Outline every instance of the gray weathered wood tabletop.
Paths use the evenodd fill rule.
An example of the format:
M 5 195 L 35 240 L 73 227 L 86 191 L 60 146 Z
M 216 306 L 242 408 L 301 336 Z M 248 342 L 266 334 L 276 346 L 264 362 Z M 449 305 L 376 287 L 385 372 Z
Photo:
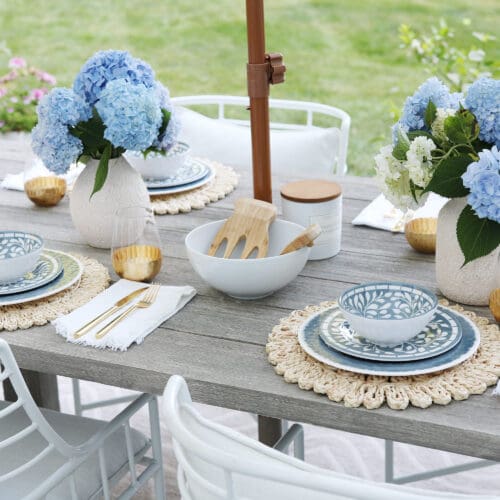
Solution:
M 199 279 L 188 262 L 183 241 L 189 231 L 202 223 L 227 217 L 237 197 L 251 195 L 251 172 L 241 172 L 241 183 L 232 195 L 199 211 L 173 216 L 156 217 L 163 246 L 164 262 L 159 281 L 169 285 L 193 285 L 199 294 L 180 312 L 147 337 L 143 344 L 121 353 L 78 346 L 64 342 L 50 325 L 0 334 L 11 346 L 21 368 L 94 381 L 140 391 L 161 394 L 170 374 L 180 374 L 187 379 L 195 401 L 242 410 L 266 416 L 298 421 L 500 461 L 500 398 L 491 396 L 491 387 L 485 394 L 444 406 L 435 405 L 427 409 L 410 408 L 406 410 L 347 408 L 326 398 L 284 382 L 267 361 L 264 346 L 272 327 L 293 310 L 337 297 L 342 290 L 355 283 L 379 279 L 411 281 L 436 290 L 433 257 L 415 253 L 407 244 L 403 235 L 350 225 L 353 218 L 378 192 L 371 179 L 350 177 L 339 179 L 344 191 L 344 215 L 342 249 L 339 255 L 329 260 L 310 262 L 290 285 L 266 299 L 248 302 L 234 300 L 212 289 Z M 95 249 L 85 245 L 72 225 L 66 197 L 56 208 L 44 209 L 35 207 L 22 192 L 0 190 L 0 228 L 33 231 L 45 237 L 47 247 L 79 253 L 98 259 L 112 271 L 109 252 Z M 0 178 L 22 169 L 22 160 L 11 152 L 0 150 Z M 482 314 L 491 317 L 486 308 L 472 308 Z M 275 178 L 273 186 L 277 189 L 284 180 Z M 274 200 L 279 203 L 279 197 L 275 192 Z

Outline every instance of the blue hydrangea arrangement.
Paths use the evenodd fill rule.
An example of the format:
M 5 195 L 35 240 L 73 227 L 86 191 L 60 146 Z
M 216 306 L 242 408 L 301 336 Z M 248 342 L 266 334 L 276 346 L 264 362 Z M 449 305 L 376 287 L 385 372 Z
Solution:
M 402 210 L 414 209 L 423 204 L 430 191 L 449 198 L 467 197 L 467 204 L 457 221 L 457 237 L 464 256 L 464 264 L 490 253 L 500 245 L 500 81 L 485 76 L 478 79 L 469 87 L 464 95 L 453 93 L 438 78 L 432 77 L 420 86 L 416 92 L 406 100 L 400 120 L 393 127 L 393 144 L 383 147 L 375 158 L 377 176 L 383 192 L 389 200 Z
M 180 127 L 171 102 L 168 89 L 156 80 L 152 68 L 142 60 L 133 57 L 126 51 L 107 50 L 98 52 L 85 63 L 74 81 L 73 88 L 55 88 L 41 100 L 37 108 L 38 122 L 32 132 L 32 148 L 49 169 L 59 174 L 65 172 L 73 162 L 87 158 L 99 159 L 92 195 L 101 189 L 107 177 L 109 159 L 118 157 L 128 150 L 140 151 L 146 155 L 151 152 L 165 154 L 175 143 Z

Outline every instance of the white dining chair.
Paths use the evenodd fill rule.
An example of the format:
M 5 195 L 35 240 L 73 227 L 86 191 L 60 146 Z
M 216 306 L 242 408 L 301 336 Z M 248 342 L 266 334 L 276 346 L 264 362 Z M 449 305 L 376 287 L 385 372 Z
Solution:
M 17 396 L 16 402 L 0 401 L 0 500 L 77 500 L 102 498 L 109 500 L 114 486 L 128 474 L 126 488 L 117 499 L 129 499 L 150 480 L 154 478 L 156 499 L 164 499 L 165 495 L 157 398 L 143 394 L 112 420 L 107 422 L 41 409 L 35 405 L 8 344 L 0 338 L 0 383 L 9 380 Z M 130 427 L 130 419 L 146 404 L 149 408 L 151 439 Z M 152 457 L 147 456 L 152 451 Z
M 270 133 L 272 170 L 276 173 L 286 173 L 290 175 L 327 176 L 334 174 L 343 175 L 347 170 L 347 156 L 350 122 L 350 116 L 344 111 L 333 106 L 312 102 L 290 100 L 270 99 L 269 104 L 271 116 Z M 251 167 L 251 136 L 248 118 L 241 118 L 243 110 L 249 106 L 249 97 L 222 95 L 175 96 L 172 100 L 178 112 L 182 124 L 179 140 L 190 144 L 192 155 L 205 157 L 236 167 Z M 198 107 L 203 106 L 203 114 L 189 109 L 194 106 Z M 248 115 L 247 110 L 242 116 Z M 209 113 L 213 118 L 204 114 Z M 239 111 L 239 118 L 235 117 Z
M 172 434 L 174 450 L 178 463 L 177 477 L 182 500 L 345 500 L 349 499 L 364 500 L 429 500 L 433 499 L 476 500 L 500 500 L 499 496 L 464 495 L 418 489 L 369 481 L 315 467 L 229 429 L 206 420 L 194 408 L 186 382 L 181 376 L 172 376 L 168 382 L 162 403 L 167 425 Z

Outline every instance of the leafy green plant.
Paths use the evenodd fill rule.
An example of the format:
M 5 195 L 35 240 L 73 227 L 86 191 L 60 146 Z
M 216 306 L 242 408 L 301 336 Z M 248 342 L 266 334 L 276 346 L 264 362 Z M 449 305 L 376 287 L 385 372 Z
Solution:
M 8 61 L 7 72 L 0 77 L 0 133 L 21 131 L 30 132 L 37 122 L 36 108 L 40 99 L 57 83 L 55 77 L 48 73 L 27 64 L 26 60 L 20 57 L 11 57 Z M 10 56 L 10 51 L 3 42 L 0 46 L 0 51 Z
M 487 44 L 497 39 L 492 35 L 475 31 L 470 32 L 471 21 L 467 19 L 462 20 L 462 25 L 454 31 L 445 20 L 441 19 L 438 26 L 432 26 L 429 33 L 422 32 L 406 24 L 399 25 L 399 38 L 401 42 L 401 47 L 407 50 L 408 55 L 412 57 L 425 66 L 429 74 L 437 76 L 448 83 L 451 89 L 455 91 L 463 91 L 467 86 L 481 76 L 495 76 L 499 69 L 498 63 L 488 59 L 487 52 Z M 472 43 L 467 47 L 459 47 L 458 40 L 470 39 Z

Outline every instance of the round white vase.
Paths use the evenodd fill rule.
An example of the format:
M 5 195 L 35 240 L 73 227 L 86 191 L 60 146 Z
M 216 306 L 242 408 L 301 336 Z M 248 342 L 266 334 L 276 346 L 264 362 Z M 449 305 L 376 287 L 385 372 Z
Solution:
M 456 233 L 456 228 L 458 217 L 466 205 L 466 197 L 449 200 L 441 210 L 438 217 L 436 247 L 436 272 L 437 284 L 442 294 L 452 300 L 463 304 L 483 306 L 488 304 L 489 295 L 493 289 L 500 287 L 500 246 L 489 254 L 470 262 L 463 267 L 464 257 L 459 245 Z
M 139 173 L 122 157 L 109 160 L 108 174 L 102 189 L 91 197 L 98 164 L 98 160 L 90 160 L 76 181 L 70 194 L 70 210 L 73 222 L 76 228 L 89 245 L 99 248 L 110 248 L 112 243 L 112 235 L 114 214 L 120 209 L 131 206 L 150 207 L 150 200 L 147 189 Z

